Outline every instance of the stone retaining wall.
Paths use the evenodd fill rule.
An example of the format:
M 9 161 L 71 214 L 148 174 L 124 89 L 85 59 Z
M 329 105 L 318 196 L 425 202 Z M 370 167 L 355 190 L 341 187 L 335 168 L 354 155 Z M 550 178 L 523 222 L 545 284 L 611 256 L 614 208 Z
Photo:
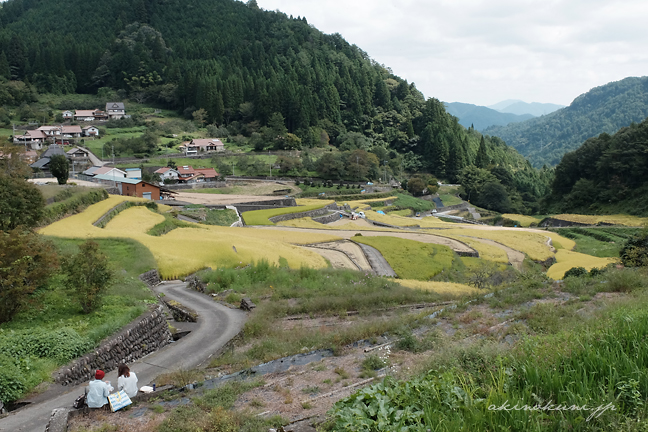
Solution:
M 167 345 L 172 338 L 163 311 L 162 306 L 158 305 L 139 317 L 117 334 L 103 341 L 98 348 L 62 368 L 53 375 L 55 382 L 65 385 L 74 385 L 88 381 L 93 377 L 95 369 L 101 369 L 107 372 L 117 368 L 120 363 L 129 363 L 161 348 Z
M 334 213 L 323 216 L 312 218 L 313 221 L 323 224 L 326 224 L 331 223 L 340 219 L 340 215 L 339 211 Z
M 570 227 L 591 226 L 588 224 L 581 223 L 552 218 L 544 218 L 539 225 L 542 227 Z
M 161 281 L 158 271 L 154 269 L 139 275 L 139 279 L 146 283 L 149 287 L 153 287 L 158 285 L 162 282 Z
M 288 214 L 280 215 L 269 218 L 270 221 L 274 223 L 295 219 L 307 217 L 319 216 L 327 214 L 330 211 L 337 211 L 338 207 L 334 202 L 320 209 L 296 213 L 292 213 Z
M 164 187 L 173 190 L 189 190 L 193 189 L 214 188 L 223 188 L 227 186 L 225 181 L 214 181 L 210 182 L 205 182 L 190 184 L 165 184 Z
M 442 212 L 456 210 L 462 210 L 466 209 L 470 206 L 468 202 L 463 202 L 463 203 L 455 205 L 441 207 L 437 208 L 437 211 Z
M 173 300 L 164 300 L 165 305 L 166 304 L 174 318 L 178 322 L 197 322 L 198 318 L 198 314 L 194 311 L 178 302 Z

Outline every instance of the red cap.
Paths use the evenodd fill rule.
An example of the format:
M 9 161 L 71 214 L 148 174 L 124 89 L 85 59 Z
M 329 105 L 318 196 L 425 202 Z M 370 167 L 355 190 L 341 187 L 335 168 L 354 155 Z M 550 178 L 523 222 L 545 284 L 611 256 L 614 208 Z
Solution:
M 103 379 L 105 375 L 104 371 L 100 370 L 96 370 L 95 377 L 95 378 L 99 380 Z

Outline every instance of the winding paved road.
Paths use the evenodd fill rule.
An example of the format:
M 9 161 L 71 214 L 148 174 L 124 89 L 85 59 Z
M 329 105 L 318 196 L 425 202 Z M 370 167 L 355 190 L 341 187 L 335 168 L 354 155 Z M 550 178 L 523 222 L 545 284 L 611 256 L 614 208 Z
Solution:
M 241 331 L 247 315 L 242 311 L 231 309 L 213 301 L 209 296 L 187 289 L 184 282 L 174 281 L 157 286 L 154 290 L 165 294 L 166 298 L 173 299 L 194 310 L 199 314 L 198 323 L 189 335 L 131 364 L 131 370 L 137 374 L 140 387 L 152 382 L 159 374 L 173 370 L 195 368 L 206 365 L 210 357 Z M 84 392 L 85 383 L 71 388 L 53 384 L 43 393 L 33 398 L 27 406 L 12 413 L 7 417 L 0 420 L 0 432 L 43 432 L 53 409 L 60 407 L 71 407 L 76 397 Z M 106 374 L 106 379 L 115 384 L 117 380 L 116 370 Z

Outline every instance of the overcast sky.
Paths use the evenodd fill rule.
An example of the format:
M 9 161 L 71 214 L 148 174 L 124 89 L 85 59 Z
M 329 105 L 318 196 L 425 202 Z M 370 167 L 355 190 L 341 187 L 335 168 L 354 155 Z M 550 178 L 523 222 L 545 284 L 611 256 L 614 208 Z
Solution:
M 390 67 L 396 75 L 415 83 L 426 97 L 434 97 L 447 102 L 463 102 L 486 106 L 508 99 L 568 105 L 574 98 L 594 87 L 631 76 L 648 76 L 648 1 L 643 0 L 282 0 L 257 0 L 260 7 L 267 10 L 279 10 L 289 15 L 306 17 L 309 23 L 325 33 L 339 33 L 349 42 L 357 45 L 378 62 Z

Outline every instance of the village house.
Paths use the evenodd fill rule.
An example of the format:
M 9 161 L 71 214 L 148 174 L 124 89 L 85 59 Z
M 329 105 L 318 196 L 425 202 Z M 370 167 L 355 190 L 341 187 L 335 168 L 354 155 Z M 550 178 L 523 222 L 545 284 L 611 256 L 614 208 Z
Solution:
M 106 112 L 110 120 L 111 119 L 120 119 L 125 117 L 125 108 L 124 103 L 120 102 L 107 102 L 106 105 Z
M 104 163 L 89 150 L 85 148 L 81 147 L 74 147 L 67 151 L 68 158 L 72 160 L 76 160 L 81 162 L 86 161 L 92 166 L 97 167 L 101 167 Z
M 30 167 L 44 171 L 49 171 L 49 163 L 52 157 L 56 155 L 60 155 L 64 156 L 68 159 L 68 156 L 59 145 L 50 145 L 46 151 L 42 154 L 40 159 L 30 165 Z
M 28 146 L 33 150 L 41 150 L 48 136 L 40 130 L 33 130 L 31 131 L 26 131 L 24 135 L 15 135 L 13 139 L 13 143 Z
M 172 168 L 168 167 L 163 167 L 155 171 L 156 174 L 160 175 L 160 177 L 162 181 L 169 180 L 177 180 L 179 176 L 179 175 L 178 171 Z
M 74 119 L 78 121 L 94 121 L 95 119 L 95 110 L 76 110 L 74 115 Z
M 127 178 L 132 179 L 141 179 L 142 177 L 142 170 L 139 168 L 127 168 L 126 170 L 125 168 Z
M 200 152 L 220 152 L 225 151 L 224 144 L 218 139 L 192 139 L 190 142 L 179 146 L 180 150 L 184 152 L 186 156 L 196 155 Z
M 72 120 L 74 117 L 74 112 L 69 110 L 67 110 L 62 112 L 62 118 L 65 120 Z
M 215 181 L 219 175 L 214 168 L 197 168 L 195 169 L 191 166 L 182 166 L 178 168 L 179 177 L 178 178 L 179 183 L 189 183 L 208 182 Z
M 114 167 L 94 166 L 84 171 L 83 170 L 83 174 L 90 177 L 93 177 L 93 182 L 95 178 L 100 179 L 99 175 L 100 176 L 107 177 L 111 180 L 116 179 L 122 179 L 127 177 L 126 172 Z
M 98 137 L 99 135 L 99 130 L 97 127 L 93 126 L 87 126 L 82 129 L 83 136 L 92 137 Z

